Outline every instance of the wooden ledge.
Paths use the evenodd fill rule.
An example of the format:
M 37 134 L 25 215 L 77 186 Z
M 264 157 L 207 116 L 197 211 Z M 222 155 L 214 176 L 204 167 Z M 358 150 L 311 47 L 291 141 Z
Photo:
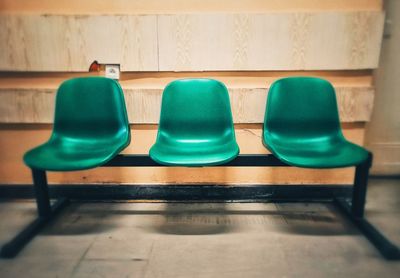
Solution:
M 293 76 L 313 76 L 326 79 L 332 83 L 335 87 L 370 87 L 373 85 L 372 70 L 360 70 L 358 71 L 227 71 L 217 72 L 213 71 L 201 72 L 122 72 L 120 80 L 121 86 L 128 89 L 162 89 L 171 81 L 182 78 L 211 78 L 219 80 L 224 83 L 230 88 L 265 88 L 270 86 L 275 80 L 286 77 Z M 36 73 L 0 72 L 0 89 L 57 89 L 62 82 L 67 79 L 85 76 L 102 76 L 96 73 L 58 73 L 48 72 Z

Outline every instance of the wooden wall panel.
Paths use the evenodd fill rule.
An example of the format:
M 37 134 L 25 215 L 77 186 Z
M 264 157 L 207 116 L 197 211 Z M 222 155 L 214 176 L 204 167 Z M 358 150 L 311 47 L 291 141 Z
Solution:
M 43 88 L 33 88 L 29 89 L 25 88 L 16 89 L 0 88 L 0 123 L 53 123 L 55 89 Z M 230 96 L 233 118 L 235 123 L 262 123 L 264 119 L 264 114 L 265 110 L 268 87 L 262 88 L 251 88 L 247 87 L 243 88 L 231 87 L 227 84 Z M 161 102 L 162 88 L 137 88 L 122 85 L 124 90 L 128 113 L 129 118 L 131 123 L 149 124 L 158 123 L 159 119 Z M 340 117 L 342 122 L 365 122 L 369 120 L 372 109 L 374 91 L 372 87 L 336 87 Z
M 97 60 L 102 63 L 120 63 L 122 71 L 194 71 L 217 70 L 283 70 L 364 69 L 377 67 L 381 41 L 384 15 L 382 11 L 358 10 L 354 11 L 304 11 L 266 12 L 261 14 L 251 13 L 209 13 L 162 15 L 105 15 L 87 14 L 83 15 L 49 14 L 0 13 L 0 70 L 15 71 L 86 71 L 92 61 Z
M 0 122 L 9 123 L 22 123 L 26 122 L 37 123 L 52 123 L 54 117 L 55 91 L 52 89 L 43 89 L 39 91 L 30 91 L 18 89 L 8 89 L 0 93 Z
M 72 172 L 49 172 L 49 183 L 62 184 L 76 184 L 89 183 L 106 184 L 110 183 L 143 184 L 196 184 L 200 183 L 217 184 L 342 184 L 351 184 L 354 176 L 354 168 L 323 170 L 278 167 L 274 168 L 257 167 L 243 168 L 238 167 L 226 168 L 222 167 L 190 168 L 177 167 L 161 168 L 136 168 L 99 168 L 91 170 Z M 51 125 L 3 125 L 0 128 L 0 184 L 31 184 L 31 174 L 28 167 L 23 164 L 22 159 L 24 153 L 31 148 L 40 144 L 49 138 L 51 131 Z M 237 140 L 242 153 L 269 153 L 261 144 L 261 125 L 250 124 L 252 125 L 235 125 Z M 140 154 L 147 153 L 156 138 L 157 126 L 153 125 L 132 125 L 132 143 L 123 153 Z M 364 130 L 364 124 L 343 124 L 344 135 L 350 140 L 358 144 L 363 144 Z
M 47 15 L 25 14 L 0 14 L 0 70 L 17 71 L 87 71 L 91 63 L 96 59 L 101 63 L 121 63 L 122 70 L 143 71 L 158 71 L 157 34 L 156 16 L 148 15 L 143 16 L 135 15 L 115 15 L 111 16 L 91 15 Z
M 378 67 L 378 62 L 383 26 L 384 13 L 380 11 L 366 11 L 362 12 L 307 12 L 252 14 L 194 14 L 160 15 L 158 19 L 160 71 L 237 70 L 274 70 L 353 69 L 374 68 Z

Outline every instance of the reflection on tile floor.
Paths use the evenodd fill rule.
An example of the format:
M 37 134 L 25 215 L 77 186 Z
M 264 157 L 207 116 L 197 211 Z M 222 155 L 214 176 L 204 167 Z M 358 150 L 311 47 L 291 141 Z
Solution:
M 0 277 L 175 277 L 365 277 L 397 277 L 400 272 L 400 262 L 385 262 L 370 243 L 329 204 L 311 203 L 280 204 L 262 203 L 253 204 L 229 203 L 186 204 L 166 203 L 72 203 L 60 217 L 30 243 L 15 260 L 0 260 Z M 400 245 L 400 180 L 371 180 L 367 206 L 369 219 L 381 228 L 389 237 Z M 0 202 L 0 243 L 4 242 L 36 215 L 34 202 Z

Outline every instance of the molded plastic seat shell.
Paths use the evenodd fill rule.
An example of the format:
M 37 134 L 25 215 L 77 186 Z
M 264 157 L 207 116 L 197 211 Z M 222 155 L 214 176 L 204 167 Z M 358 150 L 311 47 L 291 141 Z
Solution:
M 281 79 L 273 83 L 269 91 L 264 123 L 263 136 L 263 144 L 276 156 L 281 160 L 291 165 L 309 168 L 332 168 L 354 166 L 366 160 L 368 156 L 368 151 L 361 147 L 346 140 L 343 135 L 341 130 L 334 87 L 327 81 L 322 79 L 309 77 L 290 77 Z
M 30 168 L 53 171 L 68 171 L 88 169 L 100 166 L 114 157 L 130 143 L 130 129 L 122 89 L 116 81 L 101 77 L 82 77 L 68 80 L 61 84 L 57 92 L 55 116 L 53 131 L 49 141 L 27 152 L 24 157 L 24 161 Z
M 158 132 L 156 142 L 150 150 L 150 157 L 158 163 L 166 165 L 195 166 L 203 166 L 223 164 L 235 158 L 239 153 L 239 148 L 236 142 L 228 93 L 226 87 L 221 82 L 210 79 L 184 79 L 171 82 L 165 89 L 163 93 L 160 119 Z

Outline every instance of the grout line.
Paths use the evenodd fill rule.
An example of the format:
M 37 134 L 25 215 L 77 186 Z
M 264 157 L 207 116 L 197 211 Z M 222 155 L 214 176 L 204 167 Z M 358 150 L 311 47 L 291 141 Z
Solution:
M 144 267 L 143 271 L 144 273 L 143 272 L 143 277 L 147 277 L 149 272 L 148 273 L 149 269 L 149 264 L 152 256 L 155 243 L 155 240 L 157 239 L 154 239 L 151 245 L 151 246 L 148 256 L 147 256 L 148 258 Z
M 98 237 L 98 235 L 96 235 L 93 240 L 87 248 L 79 259 L 78 263 L 75 265 L 71 273 L 70 277 L 76 276 L 75 275 L 79 267 L 84 259 L 86 255 L 93 245 L 97 239 Z

